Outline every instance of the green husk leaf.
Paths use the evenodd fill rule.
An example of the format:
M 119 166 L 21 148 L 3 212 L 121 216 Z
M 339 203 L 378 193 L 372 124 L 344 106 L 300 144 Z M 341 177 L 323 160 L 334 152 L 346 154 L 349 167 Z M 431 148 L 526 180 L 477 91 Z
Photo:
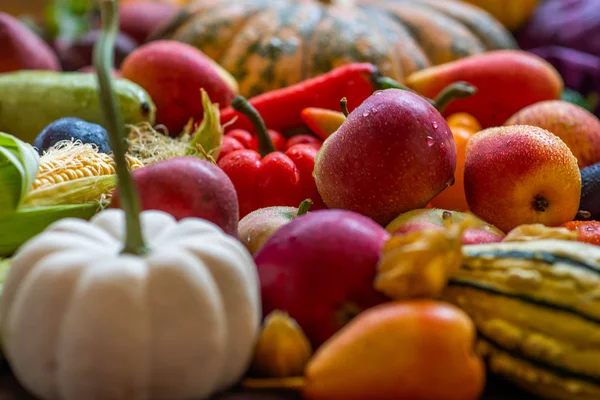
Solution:
M 32 186 L 38 171 L 39 165 L 39 155 L 32 146 L 24 142 L 9 134 L 0 133 L 0 215 L 13 212 L 19 208 Z
M 101 208 L 98 203 L 87 203 L 89 204 L 55 206 L 47 207 L 26 208 L 8 214 L 0 215 L 0 250 L 0 257 L 9 257 L 23 244 L 35 236 L 43 232 L 48 226 L 57 221 L 64 218 L 78 218 L 88 220 L 94 216 Z
M 91 202 L 95 202 L 102 201 L 105 194 L 116 187 L 117 183 L 117 175 L 105 175 L 103 176 L 92 176 L 73 180 L 51 185 L 43 188 L 32 191 L 27 195 L 23 203 L 23 207 L 33 207 L 63 205 L 68 205 L 85 204 Z
M 207 93 L 204 89 L 201 89 L 202 102 L 204 113 L 203 120 L 201 124 L 194 133 L 190 142 L 190 146 L 193 148 L 201 148 L 205 152 L 215 159 L 217 159 L 219 154 L 224 133 L 224 129 L 220 122 L 220 110 L 218 104 L 212 103 Z

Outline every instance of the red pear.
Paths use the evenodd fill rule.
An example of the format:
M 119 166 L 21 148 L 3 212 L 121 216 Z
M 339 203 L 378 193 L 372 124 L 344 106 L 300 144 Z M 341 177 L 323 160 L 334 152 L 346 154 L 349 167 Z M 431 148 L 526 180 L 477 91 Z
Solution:
M 354 211 L 370 217 L 381 224 L 386 224 L 403 212 L 425 206 L 452 181 L 456 166 L 456 148 L 452 132 L 442 116 L 431 103 L 424 98 L 411 92 L 397 89 L 389 89 L 376 92 L 355 109 L 337 131 L 326 139 L 316 159 L 314 172 L 317 187 L 326 205 L 330 208 L 338 208 Z

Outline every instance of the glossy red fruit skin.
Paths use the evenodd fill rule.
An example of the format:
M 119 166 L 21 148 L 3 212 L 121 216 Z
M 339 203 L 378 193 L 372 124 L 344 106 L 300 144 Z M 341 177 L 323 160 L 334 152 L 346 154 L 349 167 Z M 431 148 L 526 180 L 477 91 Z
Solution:
M 257 151 L 249 149 L 235 150 L 219 158 L 218 165 L 229 177 L 235 186 L 239 203 L 240 218 L 260 208 L 275 206 L 298 206 L 303 200 L 310 199 L 314 202 L 311 210 L 326 208 L 318 192 L 312 175 L 317 151 L 314 147 L 309 145 L 299 144 L 291 147 L 284 153 L 278 151 L 268 154 L 263 159 Z
M 335 334 L 355 313 L 389 300 L 375 289 L 373 283 L 376 273 L 376 269 L 384 243 L 391 236 L 383 228 L 370 219 L 359 214 L 342 210 L 318 210 L 296 218 L 276 231 L 256 253 L 255 258 L 261 284 L 261 292 L 264 316 L 276 309 L 288 312 L 299 324 L 315 348 Z
M 61 71 L 61 66 L 57 56 L 50 46 L 30 30 L 15 17 L 6 13 L 0 12 L 0 73 L 6 73 L 21 70 L 38 70 Z
M 578 241 L 598 246 L 600 246 L 600 221 L 592 220 L 594 221 L 571 221 L 566 223 L 560 226 L 578 233 Z
M 221 149 L 219 155 L 219 159 L 223 158 L 226 155 L 235 150 L 248 149 L 258 151 L 258 141 L 257 137 L 248 131 L 243 129 L 232 129 L 224 134 Z M 273 130 L 268 130 L 270 138 L 276 150 L 281 151 L 285 151 L 290 147 L 285 137 L 280 132 Z
M 200 92 L 201 88 L 205 90 L 212 103 L 217 103 L 221 107 L 227 107 L 236 95 L 236 90 L 222 75 L 222 68 L 206 55 L 192 45 L 172 40 L 158 40 L 141 45 L 127 57 L 123 62 L 120 69 L 123 77 L 138 84 L 148 92 L 156 104 L 156 123 L 166 126 L 170 135 L 178 136 L 191 118 L 196 119 L 202 118 L 204 114 Z
M 235 189 L 227 175 L 212 163 L 195 157 L 178 157 L 152 164 L 132 171 L 132 176 L 141 200 L 141 206 L 143 210 L 159 210 L 169 213 L 178 220 L 191 217 L 204 219 L 216 224 L 226 233 L 234 237 L 238 236 L 238 228 L 239 214 L 237 197 Z M 119 208 L 118 186 L 112 197 L 111 208 Z
M 366 215 L 382 225 L 386 225 L 399 215 L 407 211 L 423 207 L 445 188 L 453 178 L 456 166 L 456 148 L 452 132 L 441 114 L 424 98 L 411 92 L 395 89 L 388 89 L 374 93 L 351 113 L 341 127 L 324 142 L 316 159 L 315 176 L 318 189 L 326 205 L 330 208 L 346 209 Z

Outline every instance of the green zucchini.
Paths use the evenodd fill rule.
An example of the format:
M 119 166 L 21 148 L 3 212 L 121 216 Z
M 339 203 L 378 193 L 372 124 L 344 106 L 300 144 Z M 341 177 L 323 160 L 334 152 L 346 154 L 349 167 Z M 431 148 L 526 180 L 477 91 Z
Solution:
M 75 117 L 104 126 L 104 118 L 99 103 L 97 79 L 94 74 L 74 72 L 30 71 L 19 71 L 11 73 L 0 74 L 0 131 L 9 133 L 24 141 L 31 143 L 44 127 L 55 120 L 65 117 Z M 154 124 L 156 108 L 149 94 L 137 84 L 124 79 L 117 79 L 115 86 L 124 123 L 133 125 L 145 122 Z
M 600 247 L 572 241 L 554 240 L 540 240 L 528 242 L 510 242 L 465 246 L 463 250 L 465 256 L 459 273 L 452 278 L 443 295 L 444 299 L 460 307 L 471 316 L 478 330 L 478 348 L 486 360 L 492 372 L 502 375 L 532 393 L 549 400 L 585 400 L 600 399 Z

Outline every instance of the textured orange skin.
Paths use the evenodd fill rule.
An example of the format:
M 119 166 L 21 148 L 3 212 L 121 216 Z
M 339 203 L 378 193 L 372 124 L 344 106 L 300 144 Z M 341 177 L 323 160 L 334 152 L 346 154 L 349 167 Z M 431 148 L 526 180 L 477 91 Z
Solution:
M 481 218 L 506 232 L 522 224 L 541 223 L 548 226 L 556 226 L 574 219 L 578 211 L 581 189 L 581 178 L 576 159 L 562 140 L 546 130 L 531 126 L 514 125 L 516 126 L 490 128 L 476 134 L 468 143 L 464 176 L 466 196 L 470 210 Z M 543 196 L 548 202 L 548 209 L 543 212 L 537 211 L 532 204 L 537 195 Z
M 595 245 L 600 246 L 600 221 L 570 221 L 560 226 L 570 230 L 578 232 L 578 241 Z
M 199 119 L 203 118 L 203 109 L 201 98 L 200 89 L 204 87 L 212 103 L 218 103 L 221 108 L 228 106 L 235 95 L 234 91 L 221 76 L 221 72 L 213 61 L 193 46 L 174 41 L 155 41 L 139 47 L 126 58 L 121 66 L 121 73 L 122 77 L 138 84 L 149 93 L 157 107 L 156 122 L 167 127 L 171 135 L 178 135 L 190 118 Z
M 559 100 L 536 103 L 521 110 L 506 121 L 505 125 L 528 125 L 537 126 L 553 133 L 564 141 L 578 160 L 579 169 L 600 162 L 600 120 L 594 115 L 578 105 Z
M 61 67 L 56 55 L 48 45 L 13 16 L 0 12 L 0 73 L 12 72 L 19 70 L 45 70 L 60 71 Z
M 445 115 L 461 112 L 466 112 L 476 117 L 484 128 L 502 125 L 510 117 L 522 108 L 540 101 L 559 99 L 563 88 L 562 78 L 552 65 L 541 58 L 532 54 L 517 50 L 499 50 L 424 69 L 410 75 L 405 82 L 408 86 L 425 96 L 435 98 L 446 86 L 457 81 L 466 81 L 477 87 L 477 93 L 467 98 L 453 101 L 445 110 Z
M 458 113 L 450 116 L 447 121 L 453 134 L 456 147 L 457 162 L 456 167 L 454 184 L 443 191 L 431 201 L 432 206 L 436 208 L 465 212 L 469 210 L 464 188 L 464 171 L 467 141 L 475 134 L 481 130 L 481 126 L 477 120 L 471 115 L 463 113 Z
M 485 384 L 485 370 L 482 360 L 472 352 L 475 335 L 474 324 L 464 312 L 449 304 L 427 300 L 387 303 L 364 311 L 318 349 L 306 368 L 306 385 L 304 389 L 304 397 L 309 400 L 477 400 L 482 392 Z
M 320 194 L 327 207 L 349 210 L 368 216 L 384 226 L 405 211 L 423 207 L 444 188 L 453 176 L 456 166 L 456 149 L 452 134 L 446 122 L 433 106 L 419 96 L 405 90 L 389 89 L 376 93 L 365 100 L 360 106 L 353 110 L 340 128 L 325 141 L 315 160 L 314 177 Z

